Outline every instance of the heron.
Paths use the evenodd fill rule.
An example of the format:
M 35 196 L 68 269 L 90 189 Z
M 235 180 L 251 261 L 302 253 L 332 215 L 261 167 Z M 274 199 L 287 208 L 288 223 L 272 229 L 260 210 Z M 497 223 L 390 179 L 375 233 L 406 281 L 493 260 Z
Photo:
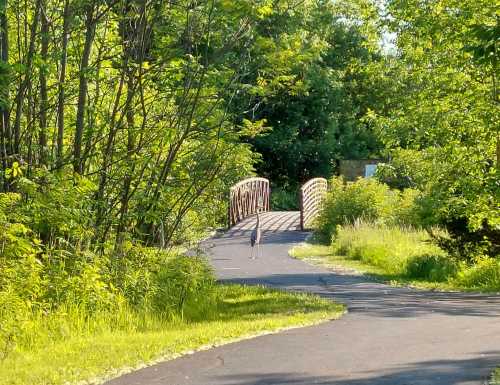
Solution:
M 251 254 L 250 259 L 256 259 L 255 255 L 254 254 L 254 248 L 256 245 L 257 251 L 257 259 L 259 256 L 260 252 L 261 230 L 260 222 L 259 211 L 257 211 L 256 224 L 253 230 L 252 231 L 250 238 L 250 244 L 252 248 L 251 250 Z

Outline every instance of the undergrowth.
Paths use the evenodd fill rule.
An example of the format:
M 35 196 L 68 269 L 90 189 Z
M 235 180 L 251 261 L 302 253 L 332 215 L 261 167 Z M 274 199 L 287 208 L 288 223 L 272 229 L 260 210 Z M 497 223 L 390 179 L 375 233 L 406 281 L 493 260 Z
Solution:
M 330 246 L 318 244 L 300 246 L 293 249 L 291 253 L 297 258 L 308 259 L 327 266 L 348 268 L 388 282 L 413 285 L 419 287 L 446 290 L 500 291 L 500 261 L 493 258 L 484 257 L 476 260 L 471 264 L 456 260 L 434 244 L 426 231 L 408 227 L 377 225 L 368 223 L 358 222 L 353 225 L 339 226 Z
M 22 323 L 23 333 L 10 353 L 0 361 L 0 376 L 2 385 L 58 385 L 83 381 L 87 383 L 98 383 L 107 378 L 155 360 L 172 358 L 177 354 L 209 345 L 217 344 L 230 340 L 295 326 L 302 326 L 338 317 L 343 311 L 343 307 L 315 296 L 290 293 L 258 287 L 250 287 L 235 285 L 215 285 L 208 295 L 188 297 L 184 303 L 183 314 L 160 310 L 156 307 L 133 308 L 124 303 L 114 309 L 99 311 L 88 317 L 87 310 L 79 307 L 61 307 L 58 311 L 49 314 L 39 313 Z
M 492 377 L 490 383 L 490 385 L 500 385 L 500 368 L 498 368 L 493 372 Z

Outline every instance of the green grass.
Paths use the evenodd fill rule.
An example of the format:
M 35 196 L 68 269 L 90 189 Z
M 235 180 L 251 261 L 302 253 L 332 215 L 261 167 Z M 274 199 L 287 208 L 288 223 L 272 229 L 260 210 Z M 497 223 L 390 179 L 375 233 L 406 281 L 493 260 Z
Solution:
M 311 295 L 291 293 L 263 288 L 234 285 L 217 285 L 213 297 L 204 303 L 195 302 L 187 304 L 184 319 L 163 316 L 150 312 L 138 312 L 124 307 L 117 311 L 101 313 L 90 319 L 83 319 L 77 310 L 69 310 L 48 316 L 41 316 L 25 325 L 25 332 L 17 347 L 0 364 L 1 385 L 51 385 L 81 383 L 90 384 L 99 383 L 109 378 L 159 360 L 171 359 L 182 353 L 239 339 L 293 327 L 309 325 L 339 317 L 345 311 L 343 306 Z
M 500 367 L 493 372 L 492 377 L 490 383 L 490 385 L 500 385 Z
M 458 262 L 451 258 L 442 250 L 432 243 L 425 231 L 408 228 L 379 226 L 365 223 L 361 223 L 354 226 L 344 226 L 339 229 L 331 245 L 307 244 L 292 249 L 291 256 L 330 268 L 343 269 L 351 273 L 359 273 L 380 281 L 398 285 L 405 285 L 434 290 L 451 290 L 491 292 L 500 290 L 500 261 L 492 259 L 477 260 L 475 265 L 469 266 Z

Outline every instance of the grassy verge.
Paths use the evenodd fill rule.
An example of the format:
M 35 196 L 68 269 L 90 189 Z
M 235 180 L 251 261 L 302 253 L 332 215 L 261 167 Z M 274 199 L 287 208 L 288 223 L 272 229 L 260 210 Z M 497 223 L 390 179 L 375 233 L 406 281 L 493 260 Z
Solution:
M 490 385 L 500 385 L 500 367 L 493 372 L 491 382 L 490 380 Z
M 480 260 L 472 266 L 459 263 L 448 256 L 436 246 L 432 244 L 425 232 L 399 227 L 384 227 L 367 224 L 362 224 L 355 226 L 344 226 L 339 229 L 331 245 L 307 244 L 292 249 L 291 255 L 329 268 L 348 269 L 350 273 L 361 273 L 377 280 L 399 285 L 407 285 L 419 288 L 435 290 L 452 290 L 493 292 L 500 291 L 500 262 L 493 259 Z
M 187 304 L 183 319 L 162 316 L 153 312 L 138 312 L 124 307 L 120 310 L 96 315 L 91 319 L 82 319 L 76 309 L 32 320 L 22 327 L 28 328 L 22 341 L 0 364 L 1 385 L 52 385 L 78 383 L 99 383 L 106 379 L 156 361 L 172 358 L 179 354 L 204 347 L 286 328 L 309 325 L 330 319 L 338 318 L 344 311 L 343 306 L 309 295 L 297 294 L 263 288 L 234 285 L 217 285 L 212 298 Z
M 378 267 L 362 261 L 353 259 L 347 256 L 337 255 L 332 252 L 332 248 L 326 245 L 308 244 L 304 244 L 293 248 L 290 252 L 291 256 L 329 269 L 334 269 L 343 273 L 359 275 L 363 275 L 373 280 L 394 285 L 410 286 L 418 288 L 433 290 L 456 290 L 455 286 L 442 282 L 435 282 L 411 279 L 403 275 L 394 274 L 389 272 L 384 268 Z

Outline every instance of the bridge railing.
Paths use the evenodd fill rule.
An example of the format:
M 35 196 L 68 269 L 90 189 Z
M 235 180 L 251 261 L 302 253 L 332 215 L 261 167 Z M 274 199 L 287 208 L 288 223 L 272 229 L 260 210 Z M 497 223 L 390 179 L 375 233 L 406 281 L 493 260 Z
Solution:
M 317 215 L 318 215 L 327 192 L 328 184 L 326 178 L 313 178 L 301 186 L 299 199 L 300 207 L 300 222 L 301 230 L 309 229 Z
M 252 215 L 258 212 L 270 211 L 270 204 L 269 200 L 270 196 L 269 179 L 257 177 L 252 177 L 239 182 L 230 188 L 229 205 L 229 227 L 233 226 L 242 220 Z

